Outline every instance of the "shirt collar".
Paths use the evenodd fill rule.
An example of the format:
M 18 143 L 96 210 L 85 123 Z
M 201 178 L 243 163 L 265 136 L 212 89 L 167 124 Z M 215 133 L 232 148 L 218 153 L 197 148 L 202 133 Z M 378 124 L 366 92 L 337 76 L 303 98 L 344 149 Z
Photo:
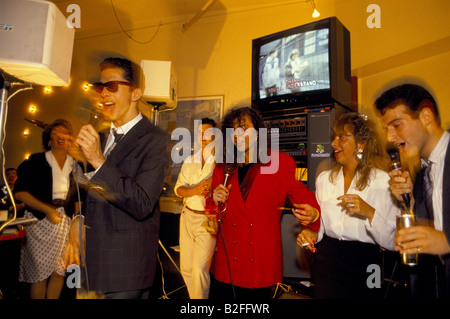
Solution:
M 114 129 L 115 131 L 116 129 L 117 133 L 125 135 L 127 132 L 143 118 L 143 116 L 141 112 L 139 112 L 139 114 L 132 120 L 119 127 L 116 128 L 112 122 L 111 125 L 110 131 L 111 135 Z
M 201 156 L 204 155 L 201 149 L 200 150 L 193 154 L 192 157 L 192 161 L 195 162 L 195 160 L 200 159 L 201 159 Z M 209 155 L 205 161 L 205 163 L 212 164 L 210 163 L 215 163 L 215 156 L 211 154 L 209 154 Z
M 428 162 L 423 159 L 422 160 L 422 164 L 424 164 L 429 165 L 427 164 L 431 162 L 434 163 L 438 163 L 444 160 L 445 158 L 447 147 L 450 140 L 450 134 L 446 131 L 444 131 L 444 132 L 439 140 L 439 141 L 432 151 L 428 159 Z

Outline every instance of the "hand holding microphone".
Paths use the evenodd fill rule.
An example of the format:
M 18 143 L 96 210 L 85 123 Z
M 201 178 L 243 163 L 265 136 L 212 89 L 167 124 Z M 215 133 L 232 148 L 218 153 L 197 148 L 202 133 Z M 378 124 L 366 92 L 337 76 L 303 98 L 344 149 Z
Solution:
M 76 139 L 76 142 L 80 147 L 87 161 L 92 165 L 95 170 L 102 165 L 105 161 L 101 147 L 100 143 L 100 139 L 99 135 L 91 124 L 88 124 L 83 126 L 80 130 Z
M 231 187 L 230 181 L 234 173 L 234 166 L 230 164 L 225 164 L 224 167 L 224 182 L 216 187 L 213 193 L 213 197 L 214 203 L 220 207 L 224 203 L 228 200 L 228 198 Z
M 215 189 L 213 193 L 213 199 L 215 204 L 217 205 L 221 205 L 227 201 L 229 196 L 229 193 L 231 188 L 231 184 L 226 187 L 222 184 L 219 184 Z
M 398 150 L 392 143 L 388 143 L 386 147 L 387 152 L 391 160 L 392 164 L 392 170 L 388 173 L 391 178 L 389 182 L 391 191 L 398 200 L 403 202 L 407 211 L 411 210 L 411 195 L 413 187 L 412 181 L 410 175 L 408 171 L 403 172 L 400 159 L 400 155 Z

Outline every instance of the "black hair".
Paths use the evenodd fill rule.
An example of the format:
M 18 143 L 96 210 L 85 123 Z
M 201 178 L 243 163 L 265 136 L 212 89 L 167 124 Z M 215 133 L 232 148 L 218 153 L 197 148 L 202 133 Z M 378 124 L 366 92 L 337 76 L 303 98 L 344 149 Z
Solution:
M 139 86 L 139 82 L 140 70 L 138 65 L 127 59 L 115 57 L 108 57 L 104 61 L 100 63 L 100 67 L 101 71 L 108 68 L 117 68 L 122 69 L 124 78 L 129 82 L 133 83 L 135 86 Z
M 384 92 L 375 102 L 375 106 L 381 115 L 385 115 L 386 109 L 394 108 L 400 104 L 404 104 L 409 109 L 410 113 L 413 118 L 418 118 L 418 116 L 423 107 L 423 101 L 428 100 L 432 106 L 432 110 L 435 115 L 437 121 L 440 125 L 440 116 L 436 101 L 430 93 L 424 87 L 414 84 L 404 84 L 392 88 Z
M 206 117 L 205 117 L 201 119 L 202 125 L 207 124 L 211 125 L 213 127 L 217 127 L 217 123 L 213 119 Z

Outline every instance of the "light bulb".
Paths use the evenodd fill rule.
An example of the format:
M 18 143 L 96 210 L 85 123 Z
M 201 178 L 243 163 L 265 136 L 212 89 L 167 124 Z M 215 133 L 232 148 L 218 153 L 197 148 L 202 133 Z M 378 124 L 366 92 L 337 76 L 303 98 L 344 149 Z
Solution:
M 31 104 L 30 106 L 29 104 L 28 112 L 32 114 L 36 112 L 37 110 L 37 106 L 33 104 Z
M 85 83 L 84 85 L 83 83 L 83 90 L 88 91 L 90 87 L 89 83 Z
M 316 18 L 320 16 L 320 14 L 317 10 L 315 7 L 312 15 L 313 18 Z

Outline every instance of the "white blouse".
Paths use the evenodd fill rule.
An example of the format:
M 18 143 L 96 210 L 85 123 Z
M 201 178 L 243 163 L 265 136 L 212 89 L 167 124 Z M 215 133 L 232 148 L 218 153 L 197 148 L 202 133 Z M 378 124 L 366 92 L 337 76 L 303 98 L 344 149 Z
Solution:
M 323 172 L 317 177 L 316 184 L 316 197 L 321 209 L 321 223 L 319 233 L 318 241 L 322 240 L 324 232 L 329 237 L 341 240 L 346 240 L 377 244 L 386 249 L 393 250 L 396 230 L 396 217 L 400 211 L 396 205 L 389 188 L 389 175 L 384 171 L 377 169 L 372 169 L 369 184 L 364 190 L 360 191 L 356 189 L 356 183 L 359 173 L 355 176 L 346 194 L 355 194 L 375 209 L 375 213 L 371 223 L 367 218 L 355 215 L 348 215 L 340 204 L 341 202 L 338 197 L 344 195 L 344 180 L 343 169 L 341 169 L 335 177 L 334 184 L 330 182 L 329 177 L 332 170 Z
M 73 159 L 71 156 L 67 155 L 63 168 L 61 169 L 56 160 L 52 152 L 48 150 L 45 154 L 46 159 L 50 166 L 52 171 L 53 199 L 66 199 L 66 198 L 70 184 L 70 173 L 72 170 Z

